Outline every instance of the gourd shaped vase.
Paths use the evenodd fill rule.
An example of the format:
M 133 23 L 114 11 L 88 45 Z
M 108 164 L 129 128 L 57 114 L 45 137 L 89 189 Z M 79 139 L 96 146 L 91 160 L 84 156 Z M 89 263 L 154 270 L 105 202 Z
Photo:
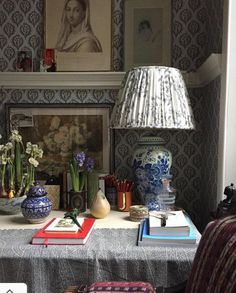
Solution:
M 44 222 L 51 211 L 52 207 L 52 204 L 50 200 L 47 196 L 47 193 L 43 187 L 38 183 L 34 183 L 34 185 L 30 188 L 26 199 L 22 202 L 21 206 L 21 210 L 24 217 L 31 223 L 40 223 Z
M 138 146 L 134 153 L 133 160 L 133 167 L 137 189 L 141 197 L 141 199 L 146 206 L 150 207 L 157 197 L 159 191 L 162 186 L 162 177 L 170 174 L 170 169 L 172 162 L 172 156 L 169 150 L 168 150 L 163 146 L 164 142 L 163 138 L 150 136 L 148 137 L 142 137 L 138 142 Z
M 99 189 L 94 199 L 90 208 L 90 213 L 96 218 L 105 218 L 108 214 L 110 211 L 110 205 L 103 192 Z

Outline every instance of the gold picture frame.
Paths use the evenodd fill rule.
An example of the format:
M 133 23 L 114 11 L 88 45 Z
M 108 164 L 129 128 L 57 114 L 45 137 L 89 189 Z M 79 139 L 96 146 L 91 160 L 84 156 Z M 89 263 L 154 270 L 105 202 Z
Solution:
M 90 1 L 78 0 L 79 2 L 67 0 L 44 0 L 45 30 L 45 49 L 55 49 L 55 57 L 57 71 L 107 71 L 111 70 L 111 59 L 112 53 L 111 42 L 112 27 L 111 22 L 112 0 L 94 0 Z
M 124 42 L 124 66 L 125 72 L 132 67 L 139 66 L 144 66 L 159 65 L 168 66 L 170 65 L 171 45 L 171 0 L 130 0 L 126 0 L 124 10 L 125 8 L 125 27 L 124 29 L 125 33 Z
M 87 155 L 95 159 L 95 170 L 102 172 L 109 173 L 113 166 L 112 158 L 111 135 L 109 125 L 109 121 L 111 106 L 107 104 L 94 105 L 88 104 L 72 104 L 68 105 L 62 104 L 39 104 L 35 105 L 27 104 L 6 104 L 6 109 L 7 131 L 9 133 L 11 129 L 18 129 L 23 139 L 24 144 L 29 141 L 42 147 L 44 154 L 37 169 L 40 172 L 50 174 L 52 169 L 56 175 L 65 171 L 68 167 L 68 163 L 75 151 L 85 151 Z

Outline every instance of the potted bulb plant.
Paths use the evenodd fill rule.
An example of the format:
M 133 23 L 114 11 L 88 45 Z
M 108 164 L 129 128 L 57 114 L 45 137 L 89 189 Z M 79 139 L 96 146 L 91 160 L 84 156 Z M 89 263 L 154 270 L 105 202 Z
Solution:
M 70 192 L 69 193 L 69 204 L 70 208 L 76 208 L 81 211 L 79 212 L 83 212 L 86 210 L 87 204 L 86 206 L 87 198 L 87 179 L 88 173 L 93 171 L 95 165 L 95 161 L 94 159 L 87 156 L 84 151 L 80 151 L 76 153 L 75 153 L 69 163 L 69 168 L 71 180 L 71 184 L 72 188 Z
M 22 140 L 22 136 L 20 135 L 18 130 L 12 130 L 9 137 L 9 141 L 4 144 L 0 144 L 0 210 L 6 213 L 14 213 L 20 211 L 20 205 L 27 193 L 30 187 L 35 180 L 35 170 L 39 163 L 38 159 L 42 158 L 43 154 L 43 150 L 36 144 L 32 144 L 31 142 L 27 142 L 26 147 L 24 145 Z

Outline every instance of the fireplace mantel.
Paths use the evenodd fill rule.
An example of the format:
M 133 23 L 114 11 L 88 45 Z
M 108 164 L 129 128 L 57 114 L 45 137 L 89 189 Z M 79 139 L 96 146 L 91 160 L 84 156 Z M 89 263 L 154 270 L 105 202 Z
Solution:
M 31 72 L 2 72 L 0 75 L 0 86 L 7 88 L 33 88 L 37 89 L 64 88 L 87 88 L 91 89 L 100 88 L 119 88 L 122 80 L 125 73 L 123 72 Z
M 120 86 L 125 73 L 126 72 L 31 72 L 0 72 L 0 87 L 8 89 L 84 89 L 118 89 Z M 198 87 L 202 87 L 208 84 L 212 80 L 221 74 L 221 54 L 211 54 L 204 63 L 200 66 L 198 70 L 194 72 L 182 72 L 188 88 Z

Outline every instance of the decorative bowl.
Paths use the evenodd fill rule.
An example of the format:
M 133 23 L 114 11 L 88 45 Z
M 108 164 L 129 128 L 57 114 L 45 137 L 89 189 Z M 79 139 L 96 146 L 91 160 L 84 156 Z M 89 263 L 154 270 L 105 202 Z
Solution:
M 5 198 L 0 198 L 0 214 L 5 214 L 12 215 L 17 214 L 21 212 L 21 204 L 24 200 L 26 197 L 26 195 L 24 195 L 24 196 L 12 198 L 13 199 Z

